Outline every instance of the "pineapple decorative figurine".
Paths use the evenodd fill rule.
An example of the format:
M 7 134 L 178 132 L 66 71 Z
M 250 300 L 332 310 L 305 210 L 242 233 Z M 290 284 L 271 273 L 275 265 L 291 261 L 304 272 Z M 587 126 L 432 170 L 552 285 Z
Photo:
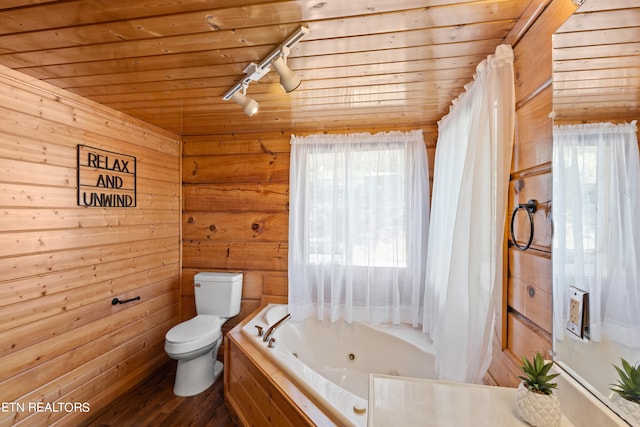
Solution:
M 614 365 L 619 377 L 617 383 L 612 385 L 611 389 L 613 392 L 611 396 L 612 401 L 620 411 L 621 415 L 635 426 L 640 426 L 640 363 L 633 366 L 622 357 L 621 362 L 622 368 Z
M 516 392 L 515 399 L 516 413 L 525 421 L 532 426 L 537 427 L 556 427 L 560 425 L 561 417 L 560 403 L 556 395 L 553 394 L 553 389 L 557 388 L 557 384 L 550 381 L 560 374 L 548 374 L 553 362 L 546 363 L 539 351 L 531 362 L 523 357 L 523 363 L 521 367 L 524 375 L 517 378 L 523 379 Z

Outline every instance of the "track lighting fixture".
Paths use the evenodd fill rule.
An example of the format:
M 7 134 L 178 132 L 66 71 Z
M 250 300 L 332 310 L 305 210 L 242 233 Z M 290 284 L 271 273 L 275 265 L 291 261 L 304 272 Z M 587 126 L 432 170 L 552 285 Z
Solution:
M 301 83 L 300 78 L 286 65 L 286 60 L 292 47 L 296 45 L 310 30 L 306 27 L 302 26 L 294 33 L 287 38 L 281 45 L 262 60 L 259 64 L 251 63 L 243 70 L 245 77 L 239 81 L 223 95 L 223 100 L 233 100 L 240 105 L 249 117 L 256 113 L 258 109 L 258 105 L 256 101 L 246 96 L 246 91 L 250 82 L 259 80 L 270 71 L 271 64 L 280 76 L 280 82 L 284 90 L 288 93 L 296 89 Z
M 250 117 L 254 115 L 258 110 L 258 103 L 253 99 L 248 97 L 243 93 L 236 91 L 231 95 L 230 99 L 240 105 L 246 115 Z
M 298 88 L 301 83 L 300 78 L 289 68 L 284 59 L 283 56 L 277 56 L 272 62 L 273 67 L 280 76 L 280 83 L 284 90 L 288 93 Z

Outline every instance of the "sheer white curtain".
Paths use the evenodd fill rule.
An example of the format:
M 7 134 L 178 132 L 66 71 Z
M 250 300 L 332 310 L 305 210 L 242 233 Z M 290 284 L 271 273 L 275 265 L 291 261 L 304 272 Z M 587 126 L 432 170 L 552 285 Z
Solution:
M 510 165 L 514 134 L 515 111 L 513 65 L 513 53 L 510 45 L 497 46 L 496 52 L 479 65 L 474 80 L 454 103 L 449 114 L 438 123 L 439 134 L 436 149 L 425 297 L 425 314 L 422 328 L 432 336 L 436 354 L 436 368 L 440 379 L 473 383 L 480 383 L 490 364 L 494 316 L 501 296 L 504 235 Z
M 638 150 L 636 121 L 629 124 L 598 123 L 594 124 L 555 126 L 553 146 L 553 204 L 554 230 L 553 251 L 554 327 L 558 332 L 566 329 L 568 318 L 568 286 L 575 286 L 590 293 L 590 340 L 608 339 L 636 347 L 640 347 L 640 194 L 640 162 Z M 564 334 L 555 334 L 560 340 Z
M 429 214 L 428 210 L 429 196 L 427 155 L 421 131 L 367 134 L 333 135 L 321 134 L 291 138 L 289 249 L 289 309 L 295 319 L 316 316 L 321 319 L 354 321 L 408 323 L 418 327 L 422 319 L 426 250 Z

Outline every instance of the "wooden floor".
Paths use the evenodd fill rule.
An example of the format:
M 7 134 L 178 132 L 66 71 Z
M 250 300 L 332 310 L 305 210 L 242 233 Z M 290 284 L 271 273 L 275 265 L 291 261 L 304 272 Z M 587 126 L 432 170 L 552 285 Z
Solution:
M 223 380 L 221 376 L 214 385 L 201 394 L 191 397 L 179 397 L 174 395 L 172 391 L 175 377 L 176 362 L 172 360 L 166 364 L 148 379 L 122 396 L 90 419 L 84 426 L 91 427 L 125 427 L 130 426 L 143 427 L 147 426 L 180 427 L 184 426 L 201 427 L 233 427 L 233 423 L 223 401 Z

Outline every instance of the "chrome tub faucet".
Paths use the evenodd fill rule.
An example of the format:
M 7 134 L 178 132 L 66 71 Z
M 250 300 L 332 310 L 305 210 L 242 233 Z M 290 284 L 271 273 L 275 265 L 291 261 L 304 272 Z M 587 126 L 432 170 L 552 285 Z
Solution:
M 277 329 L 291 317 L 291 313 L 287 313 L 287 314 L 267 329 L 267 330 L 263 335 L 263 341 L 265 342 L 269 341 L 269 339 Z

